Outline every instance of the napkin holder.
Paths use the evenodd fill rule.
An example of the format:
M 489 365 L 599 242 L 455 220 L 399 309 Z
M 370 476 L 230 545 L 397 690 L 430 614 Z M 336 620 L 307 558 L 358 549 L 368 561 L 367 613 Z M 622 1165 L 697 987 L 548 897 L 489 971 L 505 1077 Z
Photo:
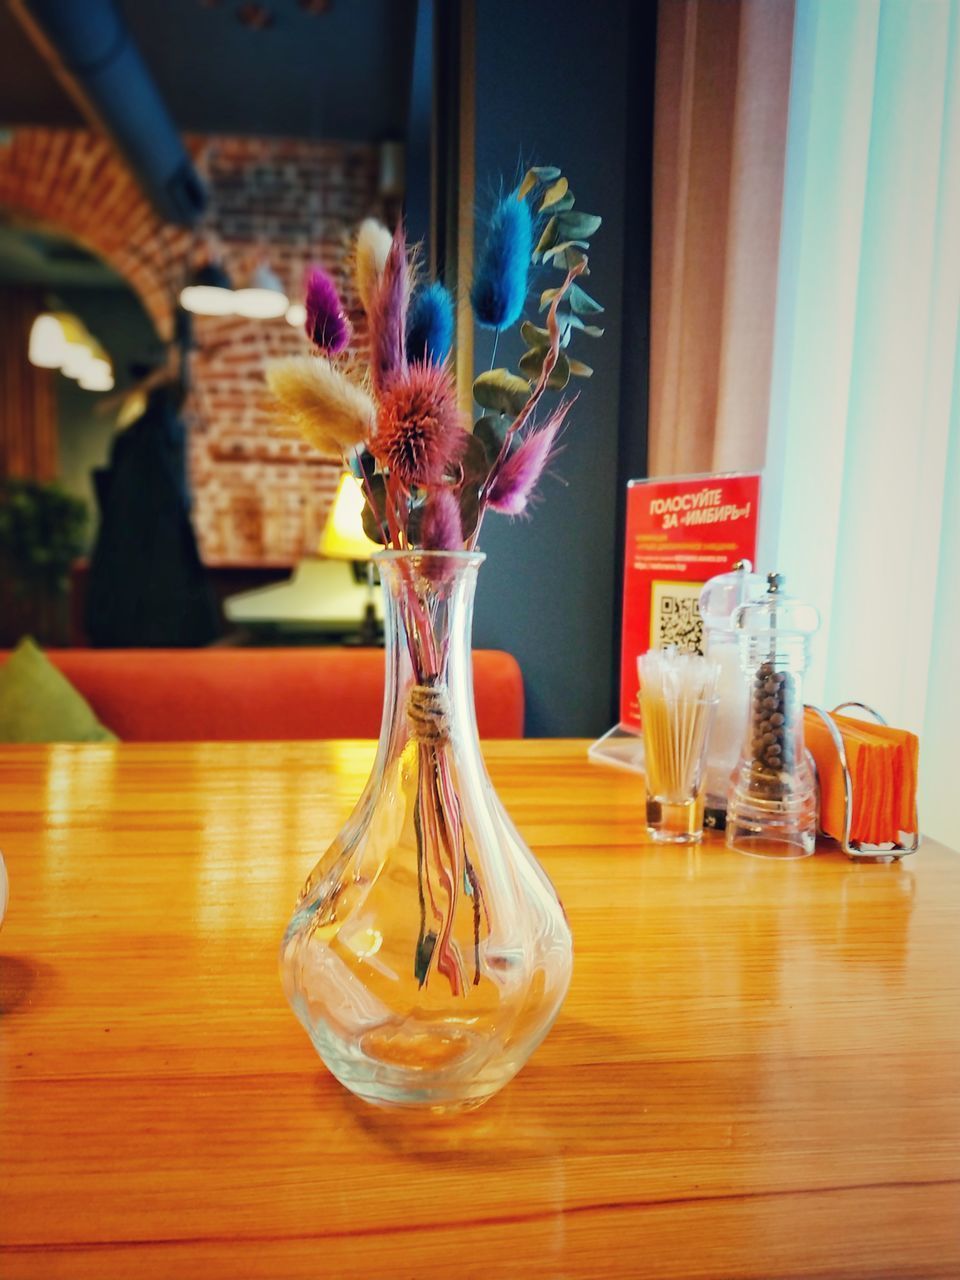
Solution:
M 849 701 L 839 704 L 829 713 L 819 706 L 807 704 L 805 709 L 817 715 L 825 725 L 836 752 L 844 790 L 843 831 L 839 838 L 821 830 L 820 834 L 829 839 L 835 839 L 844 853 L 854 861 L 890 862 L 916 852 L 920 844 L 919 818 L 916 809 L 914 813 L 914 831 L 910 833 L 901 832 L 902 841 L 877 845 L 850 838 L 854 796 L 853 783 L 842 736 L 832 717 L 850 707 L 864 712 L 879 724 L 886 726 L 888 722 L 873 708 L 861 702 Z M 816 774 L 816 762 L 810 757 Z

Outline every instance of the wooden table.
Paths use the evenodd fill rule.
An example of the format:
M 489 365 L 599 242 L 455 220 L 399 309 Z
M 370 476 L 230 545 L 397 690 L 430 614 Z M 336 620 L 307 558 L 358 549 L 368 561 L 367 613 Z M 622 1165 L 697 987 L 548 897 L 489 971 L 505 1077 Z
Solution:
M 362 1106 L 332 1081 L 283 1000 L 276 972 L 276 946 L 301 881 L 352 805 L 372 759 L 371 744 L 0 748 L 0 841 L 11 876 L 11 904 L 0 938 L 0 1277 L 257 1279 L 531 1277 L 957 1278 L 960 1265 L 960 856 L 930 843 L 903 865 L 853 865 L 834 852 L 789 865 L 745 858 L 711 842 L 693 850 L 652 848 L 644 838 L 636 780 L 586 763 L 583 743 L 522 743 L 489 747 L 490 771 L 517 823 L 554 878 L 571 916 L 577 949 L 573 987 L 553 1032 L 518 1079 L 481 1111 L 454 1122 L 412 1120 Z

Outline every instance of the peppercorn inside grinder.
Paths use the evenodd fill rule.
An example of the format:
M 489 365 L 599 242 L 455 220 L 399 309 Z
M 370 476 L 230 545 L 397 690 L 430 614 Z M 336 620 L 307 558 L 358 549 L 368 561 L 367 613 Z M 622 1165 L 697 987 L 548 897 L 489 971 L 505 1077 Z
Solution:
M 727 796 L 733 772 L 737 765 L 749 713 L 749 694 L 748 679 L 741 666 L 739 636 L 732 626 L 733 614 L 739 605 L 760 598 L 766 589 L 766 578 L 753 572 L 750 560 L 740 560 L 734 564 L 732 570 L 708 579 L 700 594 L 699 607 L 704 625 L 704 650 L 706 657 L 719 667 L 716 709 L 709 739 L 705 787 L 704 827 L 723 830 L 726 822 Z
M 740 605 L 733 613 L 732 626 L 739 639 L 741 666 L 749 682 L 749 714 L 740 755 L 727 798 L 726 845 L 743 853 L 776 858 L 801 858 L 814 852 L 817 823 L 817 783 L 804 747 L 802 681 L 809 662 L 810 639 L 821 625 L 817 608 L 785 594 L 782 574 L 768 574 L 768 589 L 760 599 Z

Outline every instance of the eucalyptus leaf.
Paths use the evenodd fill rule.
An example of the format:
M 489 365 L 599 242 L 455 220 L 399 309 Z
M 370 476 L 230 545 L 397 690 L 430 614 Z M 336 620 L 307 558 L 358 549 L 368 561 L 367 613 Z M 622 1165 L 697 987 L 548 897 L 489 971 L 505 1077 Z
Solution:
M 531 169 L 527 171 L 520 185 L 517 190 L 517 199 L 522 200 L 532 191 L 537 184 L 538 180 L 535 171 Z
M 574 267 L 583 264 L 582 270 L 578 273 L 582 276 L 590 276 L 587 255 L 581 249 L 574 246 L 566 249 L 554 257 L 553 262 L 554 267 L 567 271 Z
M 510 424 L 508 420 L 500 417 L 484 416 L 478 420 L 474 427 L 473 437 L 480 442 L 484 450 L 489 470 L 499 456 Z
M 363 530 L 372 541 L 385 545 L 389 540 L 389 534 L 386 527 L 386 486 L 384 478 L 381 474 L 367 475 L 364 487 L 365 500 L 362 515 Z
M 532 259 L 534 262 L 538 262 L 544 250 L 548 248 L 555 242 L 557 234 L 557 218 L 551 217 L 547 223 L 533 252 Z
M 558 200 L 551 206 L 554 213 L 560 213 L 572 209 L 575 203 L 575 197 L 572 191 L 568 190 L 565 195 Z
M 479 486 L 486 479 L 489 469 L 486 452 L 482 441 L 474 434 L 469 436 L 459 463 L 462 467 L 464 483 L 475 483 Z
M 474 398 L 481 407 L 494 410 L 499 413 L 508 413 L 515 415 L 521 411 L 530 396 L 530 388 L 528 382 L 504 368 L 500 368 L 481 373 L 473 383 Z
M 364 490 L 364 494 L 368 501 L 372 498 L 377 510 L 379 518 L 384 519 L 384 514 L 386 507 L 386 483 L 383 474 L 368 475 Z
M 539 180 L 549 182 L 553 181 L 561 176 L 561 170 L 555 166 L 533 166 L 530 171 L 536 175 Z
M 560 288 L 553 288 L 542 291 L 540 298 L 539 311 L 547 310 L 554 299 L 560 292 Z
M 479 519 L 480 509 L 480 485 L 465 483 L 460 486 L 458 494 L 461 521 L 462 535 L 465 541 L 469 540 L 476 530 Z
M 558 355 L 557 361 L 547 381 L 547 387 L 554 390 L 561 390 L 566 387 L 570 377 L 570 362 L 565 353 L 561 351 Z
M 603 306 L 596 301 L 574 282 L 569 289 L 568 300 L 571 310 L 578 315 L 592 315 L 601 314 L 604 310 Z
M 528 347 L 548 344 L 550 340 L 550 335 L 547 329 L 536 326 L 532 322 L 524 320 L 521 326 L 520 332 L 523 340 Z
M 425 504 L 421 503 L 411 506 L 407 514 L 405 529 L 407 540 L 412 545 L 419 545 L 422 540 L 422 528 Z
M 530 348 L 519 360 L 519 367 L 526 377 L 532 381 L 538 378 L 549 348 L 545 345 Z
M 568 180 L 564 177 L 559 177 L 547 190 L 539 207 L 538 212 L 543 212 L 552 207 L 566 195 L 569 185 Z
M 372 478 L 376 469 L 376 461 L 372 454 L 366 449 L 360 449 L 351 456 L 349 464 L 350 469 L 355 478 L 362 482 L 365 475 Z
M 604 329 L 595 325 L 586 323 L 580 316 L 572 314 L 567 317 L 569 325 L 581 331 L 587 336 L 595 338 L 603 337 Z
M 565 252 L 572 248 L 589 249 L 589 242 L 584 240 L 568 240 L 558 242 L 543 252 L 543 261 L 546 262 L 552 257 Z
M 602 219 L 599 215 L 595 215 L 575 210 L 570 210 L 556 215 L 560 235 L 566 239 L 588 239 L 598 230 L 602 223 Z
M 520 359 L 519 366 L 524 373 L 532 380 L 539 378 L 549 349 L 548 347 L 538 347 L 530 350 Z M 551 389 L 560 390 L 566 386 L 570 377 L 570 363 L 565 353 L 561 351 L 558 355 L 557 361 L 547 381 L 547 387 Z
M 572 376 L 584 378 L 590 378 L 593 373 L 593 368 L 578 360 L 574 359 L 569 359 L 569 371 Z

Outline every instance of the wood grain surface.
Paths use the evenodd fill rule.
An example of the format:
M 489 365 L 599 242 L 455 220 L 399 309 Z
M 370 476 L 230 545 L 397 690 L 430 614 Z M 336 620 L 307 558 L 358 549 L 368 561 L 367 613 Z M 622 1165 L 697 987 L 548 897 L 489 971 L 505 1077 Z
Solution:
M 329 1077 L 284 1001 L 276 972 L 277 945 L 302 880 L 353 805 L 373 756 L 372 743 L 0 748 L 0 845 L 8 865 L 12 898 L 0 938 L 0 1278 L 352 1278 L 568 1277 L 933 1278 L 960 1274 L 960 856 L 930 842 L 904 864 L 856 866 L 833 851 L 787 865 L 743 857 L 714 842 L 689 850 L 647 844 L 637 780 L 586 763 L 584 743 L 489 744 L 490 771 L 508 809 L 557 884 L 575 931 L 573 987 L 554 1030 L 520 1076 L 484 1109 L 455 1121 L 415 1120 L 360 1105 Z

